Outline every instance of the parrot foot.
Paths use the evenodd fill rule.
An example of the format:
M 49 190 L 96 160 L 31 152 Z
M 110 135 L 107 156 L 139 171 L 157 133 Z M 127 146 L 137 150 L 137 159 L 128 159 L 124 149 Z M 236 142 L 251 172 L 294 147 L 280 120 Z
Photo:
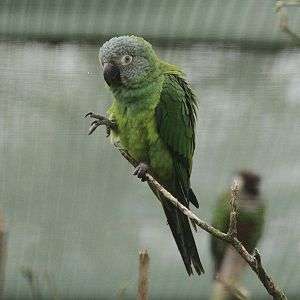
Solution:
M 146 163 L 141 162 L 135 169 L 133 173 L 133 175 L 135 175 L 139 178 L 140 178 L 142 182 L 146 181 L 147 180 L 146 175 L 147 171 L 148 173 L 149 167 Z
M 95 119 L 91 124 L 89 130 L 88 135 L 90 135 L 101 125 L 105 125 L 106 127 L 106 136 L 109 137 L 111 133 L 111 130 L 116 130 L 117 128 L 116 122 L 105 117 L 94 113 L 92 112 L 90 112 L 85 115 L 85 118 L 89 117 Z

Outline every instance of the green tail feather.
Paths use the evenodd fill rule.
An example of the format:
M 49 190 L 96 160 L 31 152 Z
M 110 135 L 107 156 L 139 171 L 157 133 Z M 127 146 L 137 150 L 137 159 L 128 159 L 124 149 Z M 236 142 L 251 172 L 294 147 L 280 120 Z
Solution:
M 198 275 L 204 273 L 204 269 L 201 263 L 195 242 L 190 226 L 190 224 L 187 216 L 185 215 L 171 204 L 167 202 L 169 200 L 163 200 L 162 198 L 162 202 L 165 213 L 174 238 L 186 268 L 188 275 L 192 275 L 193 273 L 192 264 Z

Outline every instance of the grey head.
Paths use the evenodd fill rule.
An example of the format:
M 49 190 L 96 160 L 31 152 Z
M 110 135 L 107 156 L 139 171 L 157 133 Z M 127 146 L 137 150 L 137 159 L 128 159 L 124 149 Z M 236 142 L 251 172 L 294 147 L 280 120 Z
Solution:
M 260 190 L 261 178 L 258 174 L 253 172 L 254 171 L 246 170 L 241 170 L 238 172 L 238 176 L 237 176 L 239 181 L 241 190 L 245 192 L 250 195 L 254 196 L 258 196 L 260 194 Z
M 117 86 L 124 86 L 128 87 L 138 85 L 156 69 L 157 65 L 157 58 L 151 44 L 144 40 L 143 38 L 134 36 L 121 36 L 119 37 L 115 37 L 104 43 L 99 52 L 99 60 L 103 68 L 103 72 L 104 78 L 108 85 L 112 87 Z

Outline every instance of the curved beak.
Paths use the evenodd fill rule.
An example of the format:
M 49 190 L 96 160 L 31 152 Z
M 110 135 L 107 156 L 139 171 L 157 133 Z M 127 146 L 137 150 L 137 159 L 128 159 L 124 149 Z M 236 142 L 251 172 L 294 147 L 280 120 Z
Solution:
M 118 67 L 110 63 L 104 63 L 103 68 L 103 75 L 106 82 L 109 86 L 114 83 L 119 83 L 121 82 L 120 71 Z

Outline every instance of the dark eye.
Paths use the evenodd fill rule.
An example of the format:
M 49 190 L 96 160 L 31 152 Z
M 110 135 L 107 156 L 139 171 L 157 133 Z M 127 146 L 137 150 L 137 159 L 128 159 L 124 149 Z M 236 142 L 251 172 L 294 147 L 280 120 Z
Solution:
M 123 65 L 127 65 L 131 63 L 132 61 L 132 56 L 128 55 L 124 55 L 121 59 L 121 64 Z

